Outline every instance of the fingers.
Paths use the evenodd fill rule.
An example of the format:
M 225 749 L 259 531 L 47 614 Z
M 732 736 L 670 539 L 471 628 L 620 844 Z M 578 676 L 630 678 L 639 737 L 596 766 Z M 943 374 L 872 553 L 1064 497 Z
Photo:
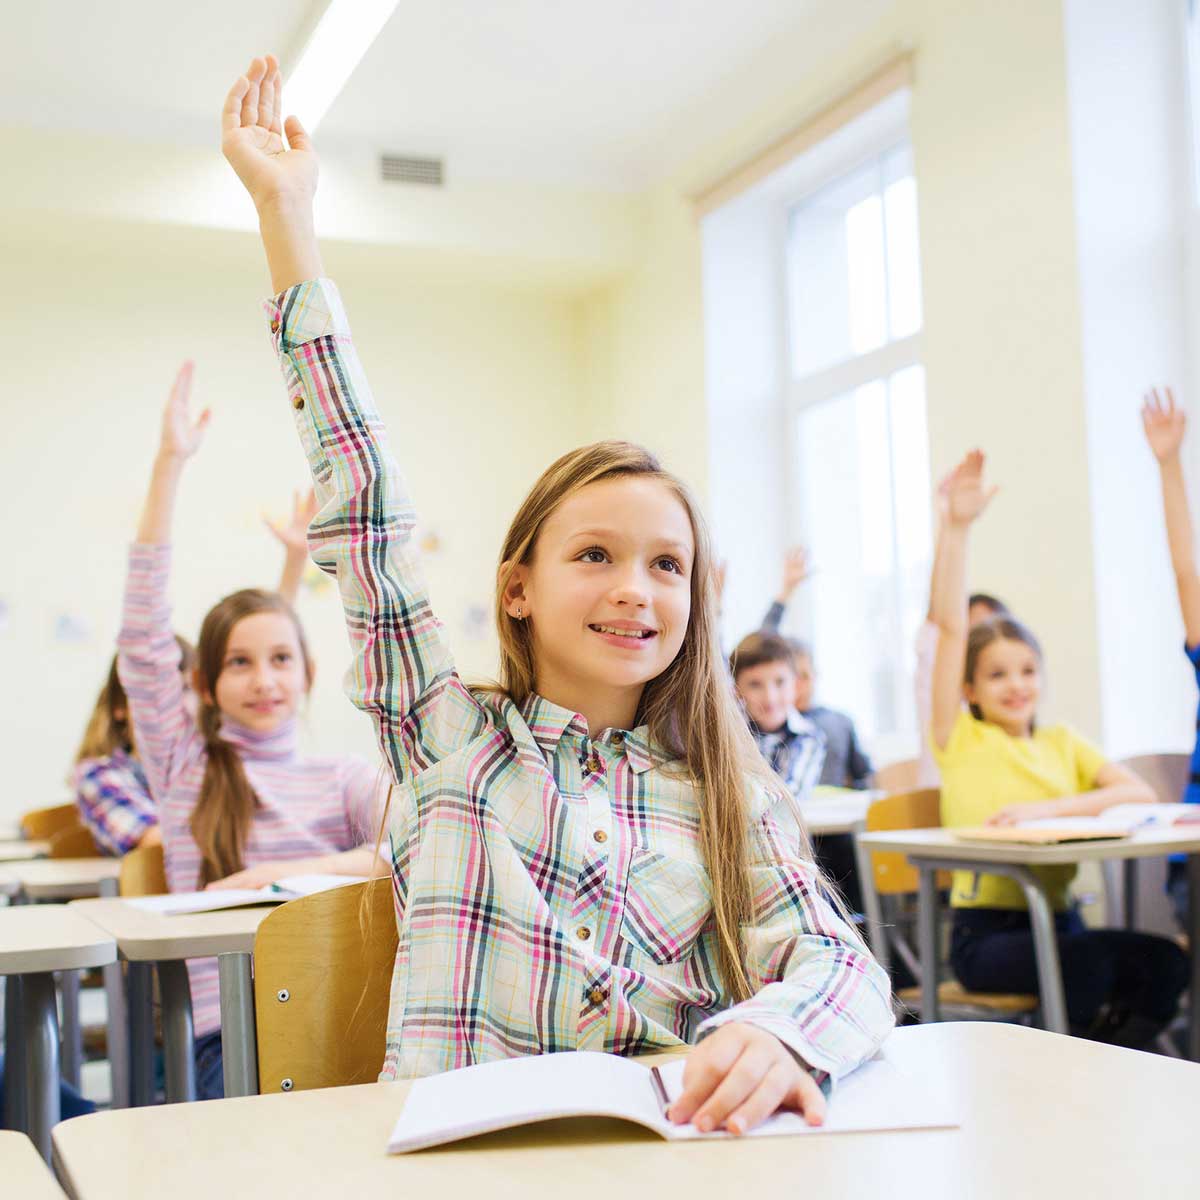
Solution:
M 700 1108 L 709 1098 L 739 1058 L 743 1045 L 733 1028 L 719 1030 L 701 1044 L 688 1059 L 683 1078 L 684 1090 L 671 1106 L 667 1116 L 673 1123 L 682 1124 L 690 1122 Z
M 248 86 L 243 98 L 240 116 L 240 123 L 242 127 L 258 125 L 260 90 L 266 71 L 266 63 L 260 58 L 254 58 L 251 63 L 246 74 Z
M 264 94 L 265 105 L 264 122 L 272 133 L 282 134 L 282 95 L 282 80 L 277 59 L 269 53 L 266 58 L 267 74 L 267 82 Z M 260 111 L 264 106 L 264 102 L 260 100 Z
M 297 150 L 310 151 L 312 147 L 311 142 L 298 117 L 293 115 L 287 117 L 284 126 L 284 130 L 288 144 L 291 149 Z
M 775 1094 L 768 1112 L 772 1112 L 790 1088 L 792 1081 L 787 1073 L 787 1064 L 777 1058 L 770 1046 L 750 1045 L 745 1048 L 731 1069 L 695 1114 L 692 1122 L 702 1133 L 721 1128 L 735 1111 L 747 1103 L 755 1111 L 763 1107 L 770 1095 Z M 777 1070 L 781 1077 L 767 1083 L 767 1077 Z M 762 1097 L 757 1093 L 766 1085 L 766 1092 Z
M 242 123 L 241 115 L 244 100 L 250 85 L 248 79 L 244 76 L 240 76 L 233 84 L 226 98 L 222 112 L 222 134 L 227 134 L 240 128 Z

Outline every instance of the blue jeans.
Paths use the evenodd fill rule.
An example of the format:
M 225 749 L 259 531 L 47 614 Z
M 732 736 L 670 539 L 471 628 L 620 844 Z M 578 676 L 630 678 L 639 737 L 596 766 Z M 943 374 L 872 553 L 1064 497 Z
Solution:
M 195 1039 L 194 1048 L 196 1083 L 196 1096 L 198 1100 L 220 1099 L 224 1097 L 222 1045 L 220 1030 Z
M 1076 910 L 1055 914 L 1057 939 L 1069 1020 L 1073 1029 L 1088 1036 L 1136 1018 L 1147 1043 L 1174 1018 L 1189 976 L 1189 958 L 1173 941 L 1153 935 L 1119 929 L 1087 929 Z M 951 945 L 951 965 L 961 984 L 971 991 L 1037 994 L 1039 990 L 1033 937 L 1027 910 L 960 909 L 955 912 Z

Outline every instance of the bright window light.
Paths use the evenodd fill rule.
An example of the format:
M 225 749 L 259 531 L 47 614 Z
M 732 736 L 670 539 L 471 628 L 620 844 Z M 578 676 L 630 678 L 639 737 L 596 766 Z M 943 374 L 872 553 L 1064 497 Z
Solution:
M 314 131 L 397 6 L 398 0 L 330 0 L 284 87 L 284 113 L 297 115 L 309 134 Z

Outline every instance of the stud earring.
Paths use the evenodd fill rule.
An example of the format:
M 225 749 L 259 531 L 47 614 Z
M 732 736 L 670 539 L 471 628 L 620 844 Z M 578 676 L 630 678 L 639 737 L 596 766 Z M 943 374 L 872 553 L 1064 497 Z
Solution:
M 523 606 L 518 606 L 516 612 L 515 617 L 518 621 L 523 619 Z

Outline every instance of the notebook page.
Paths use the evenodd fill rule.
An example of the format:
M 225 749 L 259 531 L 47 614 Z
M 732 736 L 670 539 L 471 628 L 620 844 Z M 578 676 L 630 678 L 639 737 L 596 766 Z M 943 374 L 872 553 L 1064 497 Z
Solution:
M 288 897 L 268 889 L 223 889 L 210 891 L 184 892 L 127 899 L 126 903 L 141 910 L 166 915 L 190 914 L 267 903 L 281 903 Z
M 288 899 L 300 898 L 312 895 L 338 887 L 367 882 L 367 877 L 335 874 L 308 874 L 284 877 L 269 886 L 271 890 L 281 893 Z
M 799 1114 L 780 1111 L 744 1136 L 810 1135 L 824 1133 L 874 1132 L 957 1127 L 960 1122 L 948 1103 L 932 1095 L 920 1082 L 904 1074 L 881 1053 L 839 1082 L 829 1098 L 825 1123 L 819 1126 L 810 1126 Z M 673 1101 L 681 1093 L 685 1060 L 677 1058 L 659 1068 L 668 1095 Z M 712 1138 L 734 1136 L 725 1131 L 702 1134 L 690 1125 L 674 1128 L 673 1138 Z
M 631 1120 L 663 1133 L 667 1127 L 651 1085 L 647 1068 L 614 1055 L 594 1052 L 568 1052 L 496 1061 L 415 1080 L 388 1143 L 388 1153 L 400 1153 L 533 1122 L 569 1116 L 609 1116 Z

